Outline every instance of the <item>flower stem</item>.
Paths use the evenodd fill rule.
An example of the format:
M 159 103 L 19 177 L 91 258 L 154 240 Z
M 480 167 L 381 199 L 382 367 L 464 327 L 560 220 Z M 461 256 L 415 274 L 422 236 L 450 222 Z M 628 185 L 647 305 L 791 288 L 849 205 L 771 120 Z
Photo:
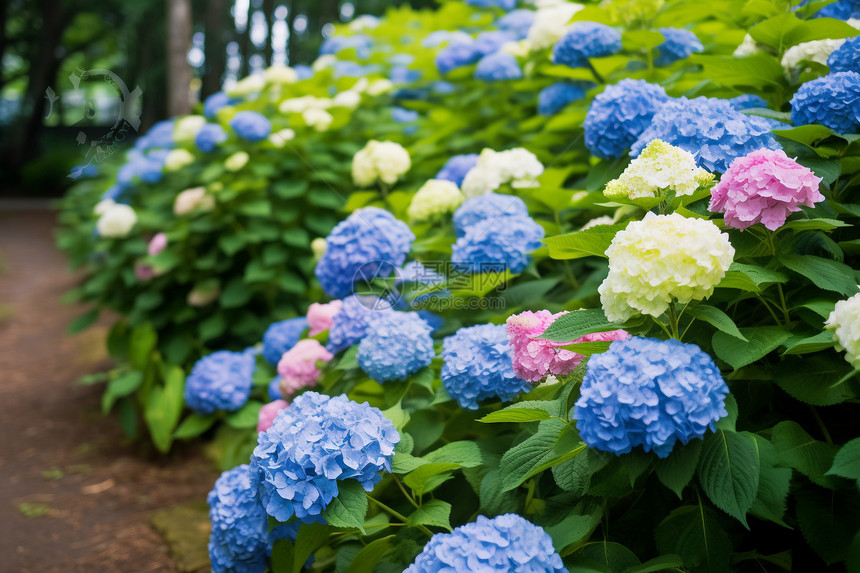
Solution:
M 386 505 L 381 502 L 370 496 L 367 496 L 367 499 L 372 502 L 385 511 L 389 512 L 393 516 L 407 524 L 408 524 L 408 519 L 404 516 L 398 512 Z M 433 535 L 431 531 L 421 524 L 416 527 L 429 536 Z
M 678 324 L 679 320 L 679 316 L 676 311 L 674 300 L 669 304 L 669 316 L 671 331 L 671 337 L 680 340 L 679 329 Z
M 592 73 L 599 84 L 606 84 L 605 80 L 599 72 L 595 69 L 590 60 L 586 59 L 587 66 Z
M 420 506 L 415 502 L 413 497 L 408 493 L 400 480 L 396 474 L 392 474 L 392 476 L 399 488 L 406 498 L 416 509 L 420 509 Z

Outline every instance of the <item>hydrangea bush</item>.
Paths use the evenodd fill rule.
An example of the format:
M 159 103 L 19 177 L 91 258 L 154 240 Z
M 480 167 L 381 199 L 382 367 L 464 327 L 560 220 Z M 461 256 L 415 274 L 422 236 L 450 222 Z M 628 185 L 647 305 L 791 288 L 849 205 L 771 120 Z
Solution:
M 587 3 L 448 0 L 435 11 L 391 9 L 385 17 L 338 26 L 311 69 L 272 68 L 203 103 L 202 115 L 158 125 L 139 139 L 123 165 L 82 183 L 64 202 L 62 244 L 91 270 L 80 294 L 124 315 L 108 341 L 121 363 L 108 377 L 103 407 L 117 407 L 124 425 L 134 429 L 138 411 L 156 446 L 203 435 L 227 472 L 211 495 L 214 567 L 257 567 L 297 573 L 312 561 L 314 571 L 658 571 L 853 570 L 860 533 L 856 427 L 858 387 L 858 128 L 860 89 L 854 73 L 856 2 L 773 2 L 614 0 Z

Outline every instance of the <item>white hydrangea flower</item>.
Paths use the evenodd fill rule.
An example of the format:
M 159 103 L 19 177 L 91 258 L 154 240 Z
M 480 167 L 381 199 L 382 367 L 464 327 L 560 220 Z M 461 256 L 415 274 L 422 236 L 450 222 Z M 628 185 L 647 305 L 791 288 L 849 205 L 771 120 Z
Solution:
M 213 196 L 206 193 L 205 187 L 195 187 L 183 191 L 178 194 L 175 199 L 173 209 L 175 214 L 179 216 L 198 211 L 211 211 L 215 205 L 215 200 Z
M 96 228 L 100 236 L 111 238 L 118 238 L 125 237 L 135 225 L 137 221 L 137 217 L 135 211 L 128 205 L 114 203 L 114 204 L 107 206 L 101 214 L 96 224 Z
M 279 104 L 279 111 L 282 113 L 302 113 L 310 109 L 327 109 L 331 107 L 334 102 L 329 98 L 320 98 L 308 95 L 295 98 L 286 99 Z
M 334 65 L 337 61 L 336 55 L 331 54 L 325 54 L 320 56 L 313 62 L 311 67 L 315 71 L 319 71 L 325 69 Z
M 351 31 L 359 32 L 365 30 L 375 29 L 379 24 L 379 20 L 377 17 L 370 15 L 360 15 L 350 22 L 349 27 Z
M 336 107 L 343 107 L 353 109 L 357 107 L 361 101 L 361 96 L 358 91 L 350 90 L 346 90 L 336 94 L 331 104 Z
M 860 369 L 860 293 L 845 300 L 837 302 L 834 309 L 825 323 L 825 328 L 833 330 L 837 351 L 845 350 L 845 359 L 856 369 Z
M 856 29 L 860 30 L 860 19 L 854 18 L 850 18 L 845 22 L 849 25 Z
M 367 93 L 372 96 L 377 96 L 387 92 L 394 88 L 394 83 L 387 79 L 380 79 L 372 82 L 367 88 Z
M 500 49 L 504 52 L 509 54 L 517 58 L 527 58 L 532 49 L 532 46 L 528 39 L 521 39 L 523 40 L 507 42 L 502 45 Z
M 710 220 L 686 218 L 679 214 L 659 215 L 648 213 L 643 220 L 630 223 L 625 230 L 618 232 L 606 252 L 609 262 L 609 274 L 598 289 L 605 316 L 611 321 L 624 321 L 640 313 L 658 317 L 664 313 L 674 298 L 683 304 L 707 298 L 722 279 L 733 260 L 734 250 L 727 236 Z
M 321 237 L 316 237 L 318 238 L 313 239 L 310 246 L 313 253 L 314 257 L 317 261 L 321 259 L 325 252 L 327 246 L 327 242 L 325 238 Z
M 176 171 L 187 165 L 189 165 L 194 162 L 194 156 L 186 149 L 179 148 L 171 150 L 167 155 L 165 159 L 164 168 L 167 171 Z
M 271 84 L 276 84 L 293 83 L 298 81 L 298 75 L 292 67 L 281 65 L 273 65 L 264 71 L 263 77 L 265 82 Z
M 196 287 L 189 292 L 187 296 L 187 301 L 188 305 L 198 307 L 205 306 L 215 301 L 220 296 L 220 288 L 216 286 L 211 287 Z
M 589 220 L 585 225 L 584 224 L 580 230 L 584 230 L 603 225 L 613 225 L 614 221 L 613 217 L 609 216 L 602 216 Z
M 561 3 L 548 3 L 540 5 L 535 14 L 533 23 L 528 33 L 527 38 L 534 50 L 549 48 L 555 44 L 568 30 L 571 20 L 576 13 L 583 9 L 584 5 L 576 3 L 565 2 Z
M 364 148 L 355 154 L 352 164 L 352 172 L 354 183 L 359 186 L 369 186 L 378 180 L 387 185 L 393 185 L 401 175 L 405 174 L 411 168 L 411 161 L 408 151 L 395 142 L 370 140 Z
M 256 74 L 242 79 L 235 83 L 229 90 L 224 90 L 231 96 L 242 96 L 247 95 L 261 91 L 265 85 L 265 81 L 262 74 Z
M 325 110 L 312 108 L 303 112 L 302 115 L 306 125 L 313 128 L 317 131 L 323 131 L 327 130 L 333 120 L 333 116 Z
M 279 148 L 283 147 L 287 141 L 294 139 L 296 135 L 294 129 L 286 128 L 272 134 L 268 138 L 269 142 L 275 146 Z
M 433 216 L 452 212 L 463 202 L 464 197 L 455 183 L 445 180 L 431 179 L 420 188 L 413 197 L 408 209 L 407 213 L 410 218 L 417 221 L 425 220 Z
M 674 190 L 677 197 L 693 195 L 700 187 L 708 185 L 713 181 L 714 175 L 697 166 L 694 156 L 690 152 L 657 139 L 648 143 L 639 156 L 632 161 L 618 178 L 609 182 L 603 191 L 607 198 L 620 198 L 627 197 L 631 199 L 658 197 L 668 190 Z
M 843 39 L 826 39 L 802 43 L 791 47 L 785 53 L 781 61 L 785 76 L 788 79 L 793 83 L 797 82 L 799 75 L 806 69 L 800 65 L 802 61 L 809 61 L 818 63 L 823 65 L 827 65 L 827 61 L 831 53 L 840 47 L 846 41 Z
M 225 161 L 225 168 L 230 171 L 234 172 L 239 170 L 247 164 L 250 158 L 246 152 L 240 151 L 235 153 L 229 157 Z
M 103 214 L 114 205 L 116 204 L 114 200 L 109 198 L 100 201 L 94 206 L 93 213 L 96 215 L 101 215 Z
M 535 155 L 523 148 L 516 148 L 498 153 L 488 148 L 482 151 L 476 164 L 466 175 L 462 184 L 462 191 L 466 197 L 472 197 L 494 191 L 499 188 L 502 184 L 509 183 L 515 188 L 532 187 L 538 185 L 536 180 L 543 172 L 544 168 Z
M 756 41 L 748 34 L 746 34 L 741 44 L 736 49 L 733 54 L 736 57 L 742 57 L 752 55 L 761 51 Z
M 181 118 L 176 121 L 174 126 L 173 137 L 174 141 L 180 144 L 192 142 L 199 131 L 206 123 L 206 118 L 199 115 L 190 115 Z

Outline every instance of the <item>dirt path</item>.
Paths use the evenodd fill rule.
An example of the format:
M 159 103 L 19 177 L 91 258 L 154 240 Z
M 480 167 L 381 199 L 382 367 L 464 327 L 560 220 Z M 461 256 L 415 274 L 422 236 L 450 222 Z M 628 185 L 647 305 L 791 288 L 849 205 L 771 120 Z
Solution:
M 70 338 L 65 327 L 82 309 L 59 303 L 59 297 L 75 285 L 75 278 L 67 272 L 65 258 L 53 247 L 54 216 L 46 210 L 10 211 L 0 203 L 0 571 L 30 572 L 115 571 L 176 571 L 165 546 L 149 525 L 154 511 L 188 501 L 202 501 L 217 475 L 196 450 L 184 449 L 165 457 L 148 453 L 139 445 L 127 443 L 114 419 L 101 417 L 99 410 L 101 386 L 79 386 L 74 383 L 84 374 L 105 370 L 109 365 L 103 350 L 104 329 L 94 329 Z

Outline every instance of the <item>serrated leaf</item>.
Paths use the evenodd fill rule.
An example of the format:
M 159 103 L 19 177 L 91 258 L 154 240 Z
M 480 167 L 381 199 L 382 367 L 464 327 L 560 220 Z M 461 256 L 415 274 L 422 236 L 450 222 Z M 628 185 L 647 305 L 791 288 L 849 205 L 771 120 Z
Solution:
M 755 501 L 750 509 L 750 514 L 760 518 L 769 520 L 788 528 L 783 520 L 792 472 L 791 468 L 776 467 L 779 462 L 779 458 L 775 448 L 772 444 L 760 436 L 752 434 L 757 446 L 761 465 L 759 486 Z
M 605 257 L 605 252 L 617 232 L 626 228 L 627 223 L 611 225 L 601 225 L 572 233 L 550 237 L 543 240 L 548 246 L 549 256 L 554 259 L 567 260 L 591 256 Z
M 497 423 L 510 422 L 525 423 L 550 419 L 550 415 L 545 411 L 541 409 L 533 409 L 512 407 L 488 414 L 478 421 L 484 423 Z
M 504 454 L 500 463 L 500 469 L 503 491 L 508 491 L 517 487 L 525 480 L 530 471 L 539 466 L 546 461 L 553 458 L 553 448 L 566 424 L 560 420 L 550 419 L 540 423 L 537 433 L 531 436 L 521 443 L 513 447 Z
M 599 354 L 607 351 L 612 342 L 613 341 L 593 341 L 589 342 L 583 342 L 566 345 L 560 348 L 581 354 L 585 356 L 589 356 L 595 354 Z
M 559 317 L 550 326 L 539 338 L 553 341 L 566 342 L 572 342 L 587 334 L 602 332 L 619 329 L 620 325 L 608 321 L 601 308 L 573 311 Z
M 776 425 L 773 429 L 771 439 L 783 465 L 790 467 L 809 477 L 813 482 L 824 487 L 833 488 L 837 485 L 837 478 L 825 475 L 832 464 L 839 447 L 812 439 L 795 421 L 784 421 Z
M 259 412 L 263 405 L 260 401 L 249 401 L 238 410 L 228 415 L 224 419 L 225 423 L 231 427 L 238 429 L 242 429 L 253 428 L 257 426 L 259 416 Z
M 835 457 L 832 465 L 826 473 L 828 475 L 834 475 L 850 479 L 856 480 L 860 479 L 860 438 L 856 438 L 848 442 L 841 447 Z
M 394 547 L 395 535 L 390 535 L 370 542 L 357 553 L 350 564 L 347 573 L 373 573 L 376 566 L 383 557 Z
M 747 340 L 740 331 L 732 319 L 720 309 L 709 305 L 699 304 L 686 311 L 686 314 L 709 324 L 713 326 L 722 332 L 746 342 Z
M 709 434 L 705 437 L 697 468 L 699 479 L 704 491 L 715 505 L 747 526 L 746 514 L 754 502 L 759 483 L 760 462 L 755 442 L 749 434 L 732 432 L 719 429 L 713 434 Z
M 345 528 L 356 528 L 365 534 L 364 525 L 368 501 L 366 492 L 358 481 L 350 479 L 338 482 L 338 494 L 322 513 L 322 517 L 330 526 Z
M 438 481 L 437 476 L 441 475 L 460 468 L 461 466 L 456 463 L 426 463 L 412 471 L 404 477 L 404 483 L 410 487 L 418 497 L 437 487 L 444 481 Z M 443 476 L 446 480 L 448 476 Z
M 702 447 L 702 440 L 691 441 L 684 445 L 675 445 L 669 457 L 656 461 L 655 470 L 660 482 L 675 493 L 681 500 L 683 490 L 689 483 L 695 473 Z
M 562 462 L 552 467 L 552 474 L 558 486 L 566 491 L 580 495 L 584 495 L 589 488 L 592 476 L 606 466 L 608 459 L 605 455 L 599 454 L 593 450 L 587 448 L 584 452 L 568 460 Z
M 860 499 L 856 489 L 830 491 L 808 485 L 793 492 L 798 523 L 805 539 L 820 557 L 829 565 L 842 561 L 848 557 L 850 547 L 860 524 Z
M 458 441 L 444 445 L 437 449 L 427 453 L 423 456 L 426 461 L 430 463 L 445 462 L 455 463 L 462 467 L 475 467 L 482 464 L 482 455 L 479 447 L 475 442 L 467 441 Z
M 796 399 L 817 406 L 827 406 L 841 403 L 855 397 L 849 385 L 845 383 L 855 372 L 845 362 L 833 360 L 829 355 L 814 355 L 801 358 L 791 356 L 782 361 L 778 366 L 774 380 L 779 387 Z M 809 372 L 815 372 L 814 378 L 809 376 Z
M 817 352 L 834 346 L 833 332 L 828 329 L 815 335 L 797 340 L 788 344 L 782 355 L 803 354 Z
M 553 526 L 544 528 L 552 538 L 554 547 L 561 553 L 567 546 L 587 538 L 599 523 L 602 516 L 602 510 L 600 505 L 591 503 L 587 504 L 580 502 L 572 510 L 561 522 Z
M 659 525 L 656 532 L 657 548 L 662 553 L 680 555 L 686 569 L 694 571 L 704 571 L 710 573 L 728 573 L 732 548 L 730 540 L 708 508 L 701 506 L 683 506 L 674 510 Z
M 516 512 L 519 507 L 519 499 L 514 493 L 502 491 L 500 473 L 498 469 L 492 469 L 484 475 L 481 481 L 479 494 L 480 506 L 485 515 L 499 515 L 507 513 Z
M 782 264 L 791 270 L 807 278 L 819 288 L 839 293 L 846 296 L 851 296 L 857 293 L 858 286 L 856 277 L 852 268 L 845 264 L 831 259 L 810 255 L 782 254 L 778 258 Z
M 740 333 L 748 340 L 744 341 L 723 332 L 716 332 L 712 338 L 713 349 L 717 357 L 731 365 L 735 370 L 759 360 L 778 347 L 790 337 L 790 333 L 779 327 L 756 327 L 739 329 Z
M 294 554 L 292 567 L 292 571 L 297 572 L 301 572 L 309 558 L 320 548 L 324 546 L 328 541 L 331 530 L 329 526 L 325 524 L 315 523 L 309 524 L 302 524 L 298 531 L 294 547 Z
M 790 221 L 784 224 L 780 230 L 788 229 L 797 231 L 814 230 L 818 230 L 829 231 L 837 228 L 850 227 L 853 225 L 836 219 L 820 218 L 815 219 L 805 219 Z
M 443 528 L 452 531 L 450 523 L 451 504 L 445 501 L 437 499 L 433 499 L 426 502 L 407 517 L 407 522 L 410 526 L 425 525 Z

